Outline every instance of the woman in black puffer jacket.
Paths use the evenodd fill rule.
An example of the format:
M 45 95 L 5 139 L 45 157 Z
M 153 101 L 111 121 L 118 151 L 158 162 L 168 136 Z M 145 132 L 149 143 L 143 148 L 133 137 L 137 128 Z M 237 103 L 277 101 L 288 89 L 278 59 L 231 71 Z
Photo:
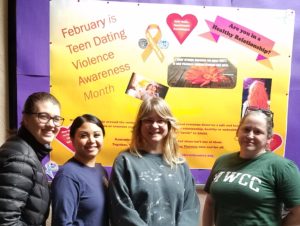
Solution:
M 50 198 L 47 178 L 42 167 L 41 161 L 51 150 L 50 144 L 58 133 L 64 119 L 60 115 L 60 105 L 57 99 L 49 93 L 39 92 L 29 96 L 25 103 L 23 113 L 21 126 L 16 136 L 9 138 L 0 148 L 0 225 L 27 226 L 40 226 L 45 225 L 49 210 Z

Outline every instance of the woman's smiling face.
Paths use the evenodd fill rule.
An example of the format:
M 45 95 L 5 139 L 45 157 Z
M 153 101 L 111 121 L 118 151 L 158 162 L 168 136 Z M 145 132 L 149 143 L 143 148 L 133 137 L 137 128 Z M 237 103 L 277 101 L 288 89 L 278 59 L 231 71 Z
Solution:
M 97 125 L 93 123 L 89 122 L 85 122 L 76 130 L 74 138 L 72 139 L 72 143 L 74 147 L 76 152 L 75 156 L 82 160 L 90 160 L 95 159 L 97 155 L 102 147 L 103 143 L 103 138 L 104 138 L 102 129 Z
M 249 158 L 254 157 L 258 155 L 266 150 L 271 140 L 272 139 L 268 138 L 267 123 L 265 115 L 262 113 L 249 113 L 246 117 L 242 124 L 240 126 L 237 133 L 238 139 L 240 145 L 241 157 Z
M 154 111 L 151 111 L 143 120 L 142 118 L 141 127 L 141 133 L 144 144 L 144 148 L 153 150 L 153 149 L 157 150 L 162 147 L 163 142 L 169 131 L 168 126 L 168 121 L 162 118 Z
M 28 131 L 32 134 L 39 143 L 44 144 L 50 144 L 58 133 L 60 129 L 60 126 L 56 126 L 53 121 L 53 119 L 51 119 L 46 123 L 41 123 L 38 117 L 38 114 L 32 114 L 28 113 L 28 114 L 25 113 L 23 117 L 23 124 Z M 51 117 L 56 117 L 60 116 L 60 107 L 50 101 L 39 101 L 35 103 L 35 112 L 31 112 L 34 113 L 43 113 L 47 114 Z

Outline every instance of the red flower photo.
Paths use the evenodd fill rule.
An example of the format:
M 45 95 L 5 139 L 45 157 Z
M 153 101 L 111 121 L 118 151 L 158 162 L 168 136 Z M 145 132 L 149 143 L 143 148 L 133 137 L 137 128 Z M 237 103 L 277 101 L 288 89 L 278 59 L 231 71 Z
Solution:
M 229 81 L 228 77 L 223 75 L 224 68 L 219 68 L 215 66 L 192 66 L 187 69 L 187 70 L 184 75 L 187 82 L 194 85 L 198 85 L 201 87 L 203 87 L 212 83 L 217 83 Z

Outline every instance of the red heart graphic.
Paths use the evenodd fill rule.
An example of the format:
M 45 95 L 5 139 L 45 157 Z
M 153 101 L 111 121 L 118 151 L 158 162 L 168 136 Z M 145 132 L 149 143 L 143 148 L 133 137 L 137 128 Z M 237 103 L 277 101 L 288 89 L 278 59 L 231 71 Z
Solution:
M 273 134 L 271 142 L 269 146 L 269 147 L 271 151 L 275 151 L 277 149 L 281 146 L 283 141 L 282 142 L 282 137 L 278 134 Z
M 61 128 L 57 136 L 56 137 L 56 138 L 59 142 L 65 146 L 70 150 L 73 152 L 74 152 L 74 148 L 73 146 L 69 135 L 70 129 L 66 127 L 61 127 Z
M 197 19 L 194 15 L 190 14 L 184 15 L 182 18 L 179 14 L 173 13 L 174 14 L 170 14 L 167 18 L 167 23 L 170 28 L 181 45 L 195 27 L 197 24 Z

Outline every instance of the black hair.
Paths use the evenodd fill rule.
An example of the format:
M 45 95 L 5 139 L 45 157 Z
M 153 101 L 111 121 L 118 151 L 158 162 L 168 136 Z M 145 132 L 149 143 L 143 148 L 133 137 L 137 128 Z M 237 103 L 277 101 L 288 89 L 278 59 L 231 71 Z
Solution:
M 73 122 L 71 126 L 70 127 L 70 137 L 73 138 L 75 137 L 76 130 L 80 127 L 81 127 L 84 122 L 89 122 L 95 124 L 101 128 L 103 133 L 103 136 L 105 136 L 105 130 L 103 124 L 100 119 L 93 115 L 89 114 L 84 114 L 84 115 L 76 117 Z

